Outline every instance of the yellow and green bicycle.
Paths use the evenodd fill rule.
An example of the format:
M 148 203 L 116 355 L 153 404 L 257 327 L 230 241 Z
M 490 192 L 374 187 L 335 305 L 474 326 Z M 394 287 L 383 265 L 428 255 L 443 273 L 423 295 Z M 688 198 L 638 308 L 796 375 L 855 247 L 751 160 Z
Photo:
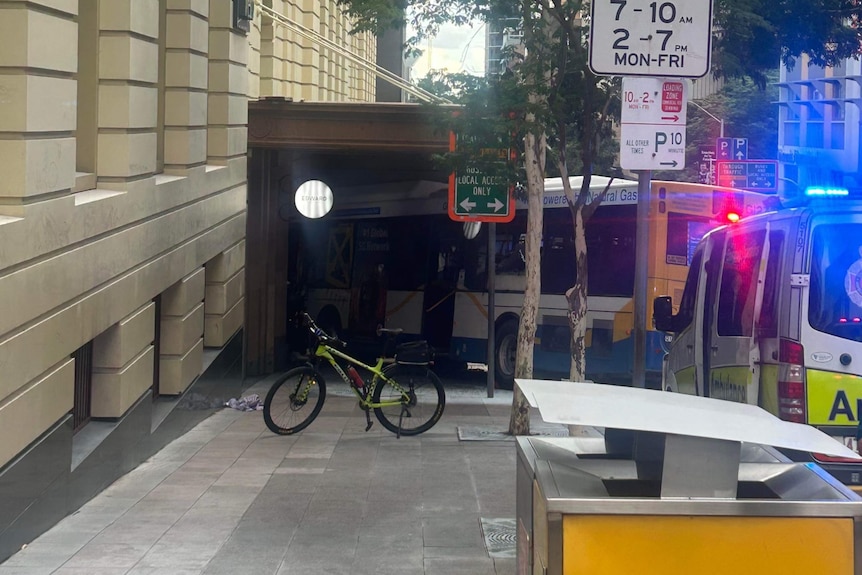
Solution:
M 378 358 L 375 365 L 369 365 L 345 353 L 346 344 L 336 336 L 328 334 L 318 327 L 308 314 L 303 314 L 305 323 L 311 332 L 310 363 L 290 370 L 275 382 L 265 398 L 263 414 L 267 427 L 276 434 L 291 435 L 307 427 L 319 414 L 326 398 L 326 382 L 319 368 L 321 360 L 327 362 L 354 392 L 366 417 L 366 432 L 372 427 L 371 410 L 385 428 L 399 436 L 420 434 L 434 426 L 442 416 L 445 405 L 445 394 L 442 383 L 430 367 L 431 355 L 427 342 L 421 341 L 396 345 L 394 362 L 383 357 Z M 379 327 L 377 333 L 394 339 L 402 330 Z M 367 382 L 360 376 L 354 366 L 371 373 L 371 380 Z M 348 364 L 346 370 L 337 360 L 342 360 Z

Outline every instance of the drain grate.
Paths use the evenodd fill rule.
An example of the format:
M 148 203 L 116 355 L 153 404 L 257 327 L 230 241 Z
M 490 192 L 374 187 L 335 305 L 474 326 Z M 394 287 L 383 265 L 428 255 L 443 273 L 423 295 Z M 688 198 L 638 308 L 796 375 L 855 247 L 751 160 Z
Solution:
M 514 441 L 514 436 L 508 434 L 505 430 L 498 426 L 458 426 L 457 431 L 459 440 L 464 441 Z M 531 436 L 565 437 L 569 436 L 568 428 L 564 425 L 540 423 L 541 424 L 531 425 Z
M 515 519 L 507 518 L 480 518 L 481 525 L 487 551 L 490 557 L 505 558 L 515 558 L 517 541 L 516 530 L 516 523 Z

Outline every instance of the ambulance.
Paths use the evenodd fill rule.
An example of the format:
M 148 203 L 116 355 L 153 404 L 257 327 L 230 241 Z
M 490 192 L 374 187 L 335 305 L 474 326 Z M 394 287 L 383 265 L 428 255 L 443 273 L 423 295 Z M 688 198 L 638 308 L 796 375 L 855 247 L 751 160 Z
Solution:
M 809 188 L 801 205 L 769 211 L 711 231 L 696 246 L 680 302 L 673 302 L 669 296 L 656 297 L 653 308 L 655 328 L 673 336 L 663 363 L 664 389 L 757 405 L 784 420 L 813 425 L 857 451 L 862 413 L 862 200 L 851 200 L 845 189 Z M 846 485 L 862 486 L 862 464 L 817 454 L 787 453 L 794 460 L 813 460 Z

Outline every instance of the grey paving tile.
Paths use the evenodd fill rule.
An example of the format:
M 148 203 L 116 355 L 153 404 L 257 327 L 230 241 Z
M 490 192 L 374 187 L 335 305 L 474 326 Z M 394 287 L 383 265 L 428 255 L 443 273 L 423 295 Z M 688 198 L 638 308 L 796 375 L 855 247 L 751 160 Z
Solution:
M 124 567 L 61 567 L 52 573 L 52 575 L 126 575 L 129 570 Z
M 56 551 L 46 546 L 38 545 L 31 545 L 13 555 L 0 565 L 0 569 L 34 569 L 38 570 L 42 573 L 49 573 L 53 570 L 58 568 L 62 565 L 77 551 L 61 550 Z
M 203 571 L 196 569 L 178 569 L 174 567 L 169 567 L 165 568 L 159 567 L 135 567 L 127 572 L 127 575 L 201 575 Z M 241 573 L 241 571 L 237 571 L 234 573 Z
M 21 567 L 8 565 L 5 563 L 0 564 L 0 575 L 44 575 L 51 572 L 44 569 L 45 568 L 33 567 Z
M 495 570 L 493 562 L 490 558 L 467 558 L 453 557 L 447 558 L 437 557 L 425 558 L 424 565 L 426 575 L 495 575 Z
M 156 520 L 139 521 L 128 519 L 121 519 L 98 534 L 92 539 L 92 544 L 101 544 L 108 545 L 112 544 L 145 545 L 153 545 L 171 526 L 172 522 L 160 519 Z
M 66 568 L 122 568 L 131 569 L 146 553 L 151 547 L 145 544 L 115 544 L 109 543 L 99 544 L 91 543 L 86 545 L 62 565 Z
M 443 513 L 423 518 L 423 539 L 425 547 L 474 547 L 485 548 L 478 515 L 466 514 Z
M 517 571 L 517 563 L 516 559 L 511 559 L 493 558 L 496 575 L 515 575 Z
M 209 562 L 217 553 L 224 541 L 214 541 L 206 543 L 164 543 L 160 541 L 154 545 L 136 565 L 138 567 L 168 568 L 194 570 L 204 570 Z

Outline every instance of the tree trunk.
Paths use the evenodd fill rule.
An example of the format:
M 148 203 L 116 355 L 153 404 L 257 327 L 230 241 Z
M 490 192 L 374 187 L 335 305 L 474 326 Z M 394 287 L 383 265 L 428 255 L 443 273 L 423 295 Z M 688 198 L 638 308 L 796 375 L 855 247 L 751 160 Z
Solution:
M 525 137 L 525 158 L 527 178 L 528 209 L 525 251 L 525 291 L 519 326 L 515 374 L 515 378 L 531 378 L 533 373 L 533 357 L 539 301 L 541 291 L 540 274 L 540 252 L 543 223 L 544 170 L 546 142 L 544 134 L 537 136 L 531 133 Z M 520 389 L 515 384 L 509 428 L 509 433 L 515 435 L 526 435 L 530 434 L 529 407 Z
M 588 282 L 587 259 L 587 248 L 585 239 L 583 205 L 577 201 L 571 208 L 574 232 L 576 267 L 576 284 L 566 292 L 569 309 L 569 324 L 571 336 L 571 356 L 570 377 L 571 381 L 585 381 L 585 340 L 587 324 L 587 288 Z

